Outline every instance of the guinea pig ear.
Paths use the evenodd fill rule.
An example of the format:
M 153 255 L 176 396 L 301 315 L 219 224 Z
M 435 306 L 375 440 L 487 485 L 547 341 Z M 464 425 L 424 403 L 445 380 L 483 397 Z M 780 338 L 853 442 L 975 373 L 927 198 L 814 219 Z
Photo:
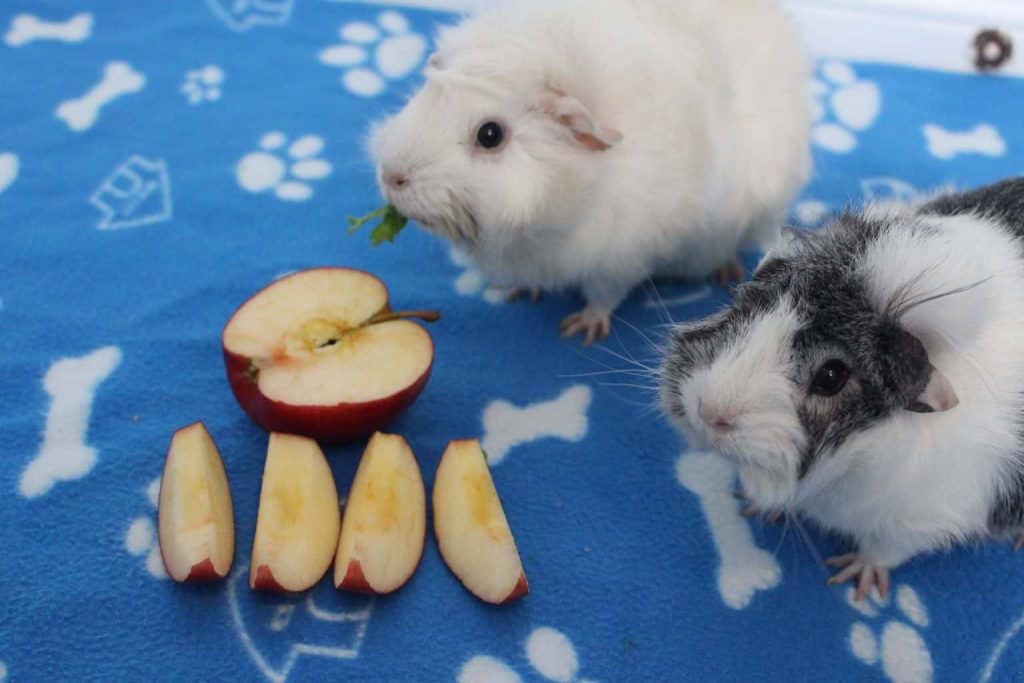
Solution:
M 619 131 L 605 126 L 595 119 L 583 103 L 575 97 L 564 94 L 554 89 L 548 89 L 542 93 L 538 100 L 540 110 L 551 116 L 571 131 L 575 139 L 590 150 L 603 151 L 620 143 L 624 137 Z
M 959 403 L 959 399 L 950 383 L 943 373 L 931 365 L 931 373 L 929 381 L 925 388 L 915 401 L 907 409 L 916 412 L 943 412 L 953 408 Z
M 931 363 L 926 349 L 918 337 L 903 328 L 897 323 L 890 321 L 877 330 L 876 347 L 881 353 L 880 368 L 886 381 L 892 384 L 906 410 L 919 413 L 942 412 L 954 408 L 959 402 L 956 392 L 944 374 Z M 923 389 L 919 389 L 923 377 L 928 377 Z
M 783 260 L 777 249 L 770 248 L 765 251 L 763 256 L 752 273 L 752 277 L 756 278 L 759 274 L 763 274 L 770 271 Z
M 753 272 L 752 277 L 768 276 L 778 271 L 783 271 L 790 266 L 790 257 L 797 256 L 804 245 L 806 235 L 797 228 L 783 226 L 773 244 L 768 247 Z

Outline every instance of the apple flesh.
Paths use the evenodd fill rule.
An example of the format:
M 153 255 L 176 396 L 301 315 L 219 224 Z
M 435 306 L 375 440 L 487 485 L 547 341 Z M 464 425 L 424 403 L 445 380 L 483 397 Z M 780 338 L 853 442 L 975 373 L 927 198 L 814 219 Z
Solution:
M 342 442 L 365 436 L 384 427 L 414 402 L 428 382 L 434 354 L 433 343 L 427 330 L 406 318 L 438 319 L 436 312 L 391 312 L 385 285 L 371 273 L 345 268 L 322 268 L 298 272 L 275 281 L 243 304 L 228 321 L 221 338 L 228 379 L 238 403 L 255 422 L 267 430 L 308 436 L 324 442 Z
M 317 583 L 329 569 L 338 542 L 340 523 L 339 500 L 332 473 L 323 453 L 315 441 L 305 437 L 271 432 L 263 477 L 249 579 L 250 589 L 295 592 L 308 589 Z
M 234 556 L 235 534 L 232 502 L 225 470 L 216 445 L 203 424 L 198 422 L 174 432 L 166 458 L 160 487 L 158 507 L 158 537 L 161 554 L 168 575 L 178 582 L 202 582 L 220 579 L 229 574 Z
M 526 595 L 529 590 L 521 560 L 487 465 L 486 458 L 477 440 L 459 440 L 450 442 L 442 457 L 436 473 L 432 496 L 435 532 L 441 554 L 447 565 L 470 592 L 486 602 L 496 604 L 505 603 Z
M 381 594 L 396 591 L 412 576 L 421 558 L 424 545 L 426 522 L 426 497 L 422 476 L 414 455 L 403 437 L 376 432 L 371 439 L 361 459 L 346 502 L 334 568 L 334 582 L 338 589 Z

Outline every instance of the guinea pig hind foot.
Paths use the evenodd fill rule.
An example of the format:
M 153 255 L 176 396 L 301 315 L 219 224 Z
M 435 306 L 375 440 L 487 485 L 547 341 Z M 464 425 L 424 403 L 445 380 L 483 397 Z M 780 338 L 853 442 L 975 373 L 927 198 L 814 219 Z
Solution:
M 582 333 L 584 336 L 583 345 L 588 346 L 596 340 L 602 340 L 608 337 L 611 328 L 610 313 L 606 311 L 593 308 L 588 306 L 582 310 L 568 316 L 560 323 L 561 338 L 570 338 Z
M 826 565 L 842 569 L 828 580 L 827 585 L 838 585 L 855 579 L 858 585 L 855 595 L 855 600 L 862 600 L 867 597 L 872 587 L 876 586 L 880 598 L 884 600 L 888 596 L 889 582 L 889 568 L 873 565 L 867 562 L 857 552 L 826 558 Z
M 521 299 L 527 298 L 530 303 L 537 303 L 541 297 L 541 289 L 534 287 L 519 287 L 510 290 L 506 296 L 506 302 L 512 303 Z
M 779 510 L 764 512 L 750 504 L 741 510 L 741 516 L 748 517 L 762 516 L 763 520 L 770 524 L 775 524 L 782 518 L 783 512 Z
M 1013 545 L 1014 551 L 1020 551 L 1024 546 L 1024 532 L 1021 532 L 1016 539 Z
M 709 281 L 716 286 L 724 288 L 729 286 L 733 282 L 739 283 L 744 281 L 745 277 L 745 273 L 743 267 L 738 259 L 733 259 L 711 273 L 708 277 Z
M 782 510 L 773 510 L 764 512 L 748 501 L 745 491 L 741 488 L 733 492 L 733 496 L 747 504 L 741 509 L 740 514 L 745 517 L 763 516 L 763 520 L 770 524 L 775 524 L 781 519 L 784 513 Z

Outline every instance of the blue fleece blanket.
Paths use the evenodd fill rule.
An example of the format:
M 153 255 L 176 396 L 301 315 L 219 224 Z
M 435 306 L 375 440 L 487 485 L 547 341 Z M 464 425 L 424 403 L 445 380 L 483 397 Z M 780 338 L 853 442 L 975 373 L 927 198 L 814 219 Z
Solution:
M 621 310 L 615 333 L 602 349 L 557 339 L 557 323 L 579 303 L 566 296 L 509 305 L 446 246 L 413 229 L 381 249 L 345 234 L 344 215 L 365 213 L 380 203 L 360 143 L 368 122 L 394 108 L 417 81 L 433 25 L 453 16 L 414 8 L 317 0 L 214 0 L 182 2 L 87 0 L 71 3 L 7 0 L 0 9 L 0 413 L 0 681 L 331 680 L 507 682 L 512 681 L 1007 681 L 1024 679 L 1024 559 L 995 543 L 917 559 L 897 570 L 892 600 L 853 605 L 848 587 L 827 588 L 821 556 L 841 549 L 832 537 L 746 520 L 732 496 L 733 473 L 721 459 L 687 449 L 657 415 L 648 379 L 623 372 L 655 362 L 645 337 L 659 335 L 665 322 L 704 315 L 727 300 L 728 293 L 708 287 L 666 284 L 636 292 Z M 491 453 L 494 473 L 533 591 L 515 604 L 495 608 L 472 598 L 446 569 L 431 537 L 414 579 L 396 594 L 375 599 L 336 592 L 327 580 L 308 594 L 285 597 L 250 593 L 246 580 L 267 436 L 238 409 L 225 381 L 218 336 L 230 313 L 256 289 L 286 272 L 322 264 L 354 265 L 382 275 L 403 308 L 440 308 L 435 372 L 421 400 L 393 426 L 415 449 L 428 484 L 448 439 L 479 435 Z M 816 174 L 793 210 L 794 221 L 815 226 L 829 209 L 861 198 L 905 197 L 949 183 L 968 187 L 1024 171 L 1024 82 L 824 61 L 814 75 Z M 176 585 L 165 576 L 155 543 L 156 495 L 165 450 L 173 429 L 202 418 L 221 447 L 231 481 L 239 533 L 235 570 L 226 581 L 201 587 Z M 347 491 L 363 444 L 327 449 L 340 490 Z

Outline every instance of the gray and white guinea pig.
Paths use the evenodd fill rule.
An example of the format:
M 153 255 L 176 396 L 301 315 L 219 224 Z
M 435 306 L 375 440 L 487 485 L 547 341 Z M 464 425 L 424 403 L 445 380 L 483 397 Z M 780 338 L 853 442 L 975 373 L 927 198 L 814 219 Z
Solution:
M 425 72 L 425 83 L 398 114 L 375 125 L 369 140 L 383 196 L 427 230 L 455 243 L 494 284 L 517 289 L 550 290 L 581 288 L 586 307 L 563 322 L 565 335 L 585 334 L 588 341 L 608 333 L 610 315 L 634 286 L 653 275 L 702 278 L 717 270 L 734 272 L 737 248 L 767 244 L 776 237 L 788 204 L 809 174 L 809 114 L 805 92 L 807 69 L 796 35 L 774 0 L 561 0 L 542 2 L 517 0 L 484 11 L 442 31 Z
M 710 448 L 735 463 L 744 492 L 758 510 L 791 512 L 853 540 L 856 552 L 829 561 L 841 569 L 829 582 L 859 579 L 857 595 L 862 598 L 875 584 L 884 595 L 891 569 L 916 555 L 972 539 L 1017 537 L 1024 527 L 1024 177 L 966 193 L 942 196 L 915 207 L 879 207 L 839 215 L 821 231 L 805 234 L 764 259 L 750 282 L 737 288 L 734 304 L 706 319 L 675 328 L 663 365 L 662 398 L 664 407 L 695 448 Z

